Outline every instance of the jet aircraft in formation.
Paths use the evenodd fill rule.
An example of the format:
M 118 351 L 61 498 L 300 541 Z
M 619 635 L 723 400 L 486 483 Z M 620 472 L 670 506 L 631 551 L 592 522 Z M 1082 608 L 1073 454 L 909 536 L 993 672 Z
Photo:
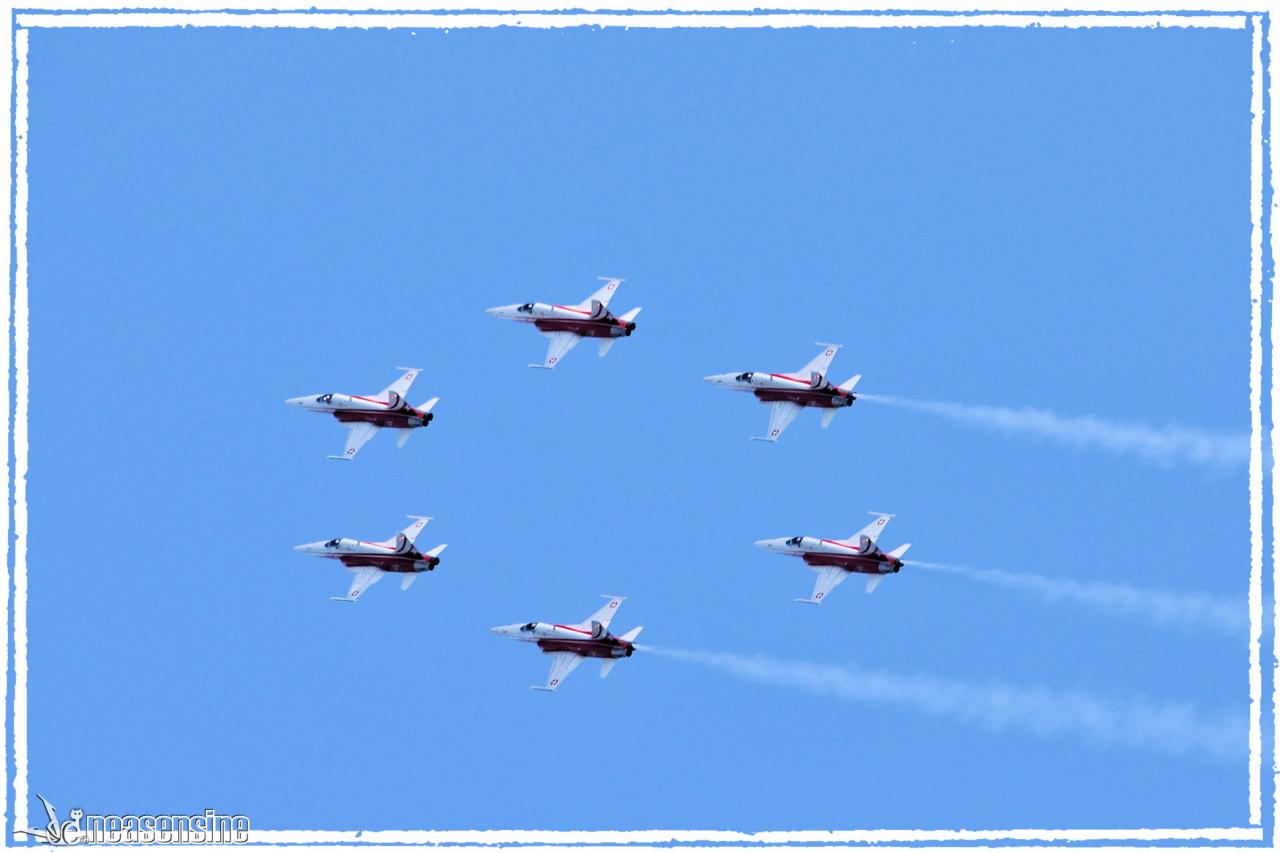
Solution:
M 352 395 L 337 393 L 303 396 L 288 399 L 285 403 L 313 412 L 330 414 L 349 428 L 346 444 L 342 455 L 329 455 L 329 459 L 352 460 L 362 447 L 382 428 L 397 429 L 397 446 L 402 448 L 414 429 L 426 427 L 434 417 L 430 412 L 440 398 L 434 397 L 417 407 L 410 406 L 405 399 L 410 387 L 420 372 L 417 368 L 397 367 L 405 373 L 380 393 L 365 395 Z
M 854 388 L 862 376 L 856 374 L 840 385 L 832 385 L 825 376 L 840 345 L 819 343 L 824 351 L 793 373 L 749 372 L 706 376 L 705 381 L 728 389 L 751 392 L 771 409 L 768 435 L 754 439 L 774 443 L 805 407 L 822 408 L 821 426 L 826 429 L 837 412 L 855 402 Z M 799 557 L 818 574 L 811 597 L 795 600 L 816 605 L 853 573 L 867 574 L 866 592 L 872 592 L 886 574 L 899 572 L 910 543 L 885 553 L 876 542 L 892 514 L 872 513 L 877 519 L 848 539 L 834 540 L 801 535 L 755 542 L 760 547 L 783 555 Z M 564 356 L 585 337 L 599 339 L 602 358 L 619 338 L 631 336 L 640 307 L 615 317 L 607 308 L 623 278 L 601 278 L 605 285 L 576 305 L 529 303 L 492 308 L 486 312 L 501 318 L 530 323 L 551 339 L 544 363 L 528 366 L 553 370 Z M 632 656 L 641 626 L 616 637 L 607 629 L 623 598 L 607 596 L 608 602 L 584 622 L 572 625 L 534 622 L 493 627 L 491 633 L 535 644 L 552 659 L 547 684 L 533 688 L 552 692 L 587 656 L 602 659 L 601 678 L 606 677 L 620 658 Z M 291 398 L 285 402 L 309 411 L 331 414 L 350 429 L 343 454 L 327 457 L 350 461 L 382 427 L 398 431 L 397 446 L 403 446 L 414 429 L 430 424 L 437 396 L 414 408 L 404 400 L 420 370 L 400 367 L 404 374 L 381 392 L 362 396 L 335 393 Z M 406 591 L 419 574 L 436 569 L 446 544 L 421 552 L 415 541 L 430 518 L 412 515 L 413 523 L 387 541 L 373 542 L 344 538 L 299 545 L 294 549 L 309 555 L 337 559 L 354 574 L 348 594 L 330 599 L 353 602 L 387 573 L 402 574 L 401 589 Z
M 603 659 L 599 677 L 606 678 L 619 658 L 631 656 L 635 649 L 634 641 L 643 628 L 636 627 L 619 637 L 611 634 L 608 627 L 624 597 L 601 595 L 609 601 L 585 621 L 571 625 L 533 622 L 492 627 L 491 632 L 503 637 L 536 644 L 545 653 L 551 656 L 551 668 L 545 685 L 530 688 L 546 691 L 555 691 L 562 681 L 588 656 Z
M 703 381 L 732 390 L 752 392 L 758 400 L 771 407 L 768 435 L 752 439 L 774 443 L 804 407 L 824 408 L 821 417 L 821 426 L 826 429 L 839 410 L 852 405 L 856 398 L 853 389 L 862 376 L 857 374 L 835 387 L 826 378 L 830 364 L 839 348 L 839 344 L 818 343 L 824 350 L 804 366 L 793 373 L 753 372 L 719 374 L 705 377 Z
M 802 558 L 806 565 L 818 573 L 812 594 L 808 599 L 796 598 L 796 602 L 820 604 L 831 591 L 854 573 L 867 574 L 866 592 L 871 593 L 886 575 L 900 571 L 904 564 L 902 558 L 912 545 L 905 544 L 887 553 L 881 550 L 877 543 L 879 536 L 893 515 L 871 512 L 877 519 L 847 539 L 836 540 L 803 535 L 757 541 L 755 545 L 779 554 Z
M 609 302 L 624 279 L 600 277 L 607 283 L 577 305 L 529 303 L 491 308 L 485 312 L 501 318 L 533 324 L 541 332 L 551 338 L 544 363 L 527 365 L 534 368 L 554 369 L 563 357 L 585 337 L 600 339 L 599 356 L 604 357 L 620 337 L 630 336 L 636 327 L 635 319 L 641 309 L 637 307 L 617 317 L 608 311 Z
M 407 590 L 420 574 L 434 570 L 440 562 L 440 555 L 448 545 L 441 544 L 423 553 L 416 547 L 416 539 L 430 519 L 426 516 L 410 515 L 413 523 L 386 541 L 373 542 L 347 538 L 338 538 L 295 546 L 294 550 L 313 556 L 336 559 L 353 572 L 351 587 L 345 596 L 331 598 L 331 600 L 355 602 L 363 592 L 389 573 L 402 574 L 401 590 Z

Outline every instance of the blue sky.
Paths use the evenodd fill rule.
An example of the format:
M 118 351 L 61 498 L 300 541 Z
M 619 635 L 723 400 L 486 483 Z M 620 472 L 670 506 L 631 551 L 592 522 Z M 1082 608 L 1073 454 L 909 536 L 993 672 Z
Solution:
M 526 689 L 546 677 L 541 655 L 486 633 L 496 623 L 585 618 L 605 592 L 629 595 L 614 624 L 660 646 L 722 651 L 1189 705 L 1242 718 L 1248 703 L 1245 639 L 1153 625 L 908 568 L 868 596 L 850 582 L 817 609 L 791 603 L 812 588 L 809 571 L 750 546 L 759 537 L 851 534 L 873 509 L 898 513 L 882 542 L 913 542 L 912 557 L 1228 596 L 1244 604 L 1249 569 L 1246 471 L 1169 467 L 966 428 L 916 412 L 860 403 L 823 432 L 807 412 L 774 447 L 747 440 L 768 422 L 765 407 L 700 382 L 710 372 L 797 369 L 821 340 L 843 342 L 832 377 L 861 373 L 866 393 L 1016 406 L 1241 434 L 1248 431 L 1248 36 L 1245 32 L 992 30 L 504 31 L 34 31 L 31 35 L 30 779 L 33 791 L 94 813 L 243 811 L 257 828 L 1067 828 L 1239 825 L 1247 821 L 1245 729 L 1236 761 L 1094 745 L 760 684 L 653 655 L 624 661 L 604 683 L 587 662 L 554 697 Z M 644 306 L 637 333 L 600 360 L 583 345 L 554 374 L 526 369 L 546 351 L 540 336 L 482 313 L 489 305 L 584 298 L 601 274 L 626 276 L 614 307 Z M 400 451 L 382 435 L 350 466 L 325 460 L 343 444 L 338 425 L 281 404 L 304 392 L 380 390 L 402 363 L 425 369 L 410 399 L 441 395 L 436 422 Z M 292 553 L 291 545 L 339 535 L 386 537 L 410 513 L 436 516 L 421 541 L 450 543 L 441 568 L 405 593 L 384 582 L 353 607 L 328 602 L 349 584 L 341 568 Z

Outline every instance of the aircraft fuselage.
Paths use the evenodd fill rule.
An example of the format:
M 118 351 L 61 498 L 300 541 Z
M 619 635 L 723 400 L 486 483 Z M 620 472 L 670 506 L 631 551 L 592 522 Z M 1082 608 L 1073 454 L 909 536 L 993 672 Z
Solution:
M 421 414 L 410 408 L 396 410 L 346 409 L 332 411 L 335 418 L 341 423 L 360 422 L 368 422 L 380 427 L 389 428 L 415 428 L 426 427 L 435 416 L 431 413 Z
M 870 555 L 845 555 L 822 552 L 803 553 L 802 557 L 806 564 L 815 567 L 838 567 L 851 572 L 874 574 L 898 572 L 903 565 L 903 561 L 891 559 L 882 552 Z
M 582 337 L 599 338 L 613 338 L 630 336 L 637 325 L 633 322 L 627 323 L 607 313 L 603 318 L 595 319 L 584 316 L 580 318 L 540 318 L 533 321 L 536 328 L 543 333 L 568 332 Z
M 605 658 L 618 658 L 631 656 L 635 649 L 634 644 L 615 636 L 596 621 L 591 629 L 567 625 L 533 622 L 523 625 L 511 625 L 492 629 L 492 631 L 518 640 L 534 643 L 545 653 L 567 652 L 586 657 Z
M 840 408 L 851 406 L 855 398 L 852 393 L 841 391 L 837 388 L 831 387 L 816 390 L 810 388 L 797 386 L 795 390 L 784 388 L 760 388 L 753 391 L 757 399 L 766 403 L 784 401 L 807 407 Z
M 901 559 L 885 552 L 867 536 L 862 536 L 857 543 L 805 536 L 796 536 L 789 539 L 774 539 L 757 542 L 757 545 L 783 555 L 801 557 L 810 567 L 838 567 L 850 572 L 874 574 L 897 573 L 905 564 Z
M 426 555 L 420 551 L 401 534 L 388 542 L 372 542 L 347 538 L 343 538 L 297 546 L 295 549 L 313 556 L 336 559 L 349 568 L 373 567 L 383 571 L 395 573 L 417 573 L 433 570 L 441 561 L 439 557 Z
M 630 657 L 634 650 L 634 645 L 611 635 L 605 638 L 597 640 L 586 637 L 579 639 L 541 639 L 536 642 L 541 650 L 548 653 L 561 652 L 571 652 L 585 657 L 604 658 Z
M 405 555 L 358 554 L 345 554 L 337 557 L 347 568 L 374 567 L 386 572 L 401 573 L 416 573 L 433 570 L 440 562 L 439 557 L 428 557 L 416 551 Z

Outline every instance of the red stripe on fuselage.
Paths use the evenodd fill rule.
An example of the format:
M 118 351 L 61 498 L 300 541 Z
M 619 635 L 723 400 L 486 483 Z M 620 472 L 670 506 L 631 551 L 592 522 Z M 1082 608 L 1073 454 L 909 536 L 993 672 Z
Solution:
M 767 374 L 775 378 L 792 381 L 809 386 L 810 381 L 796 378 L 795 377 L 783 374 L 771 374 L 773 373 Z
M 861 548 L 846 543 L 833 540 L 821 539 L 820 542 L 847 548 L 857 551 L 861 551 Z
M 386 406 L 391 403 L 378 400 L 354 395 L 351 398 Z
M 553 305 L 553 308 L 569 311 L 587 316 L 591 316 L 591 311 L 589 311 L 558 305 Z
M 569 630 L 575 632 L 584 634 L 590 636 L 592 633 L 592 631 L 584 630 L 577 628 L 564 625 L 555 624 L 553 627 L 561 629 Z

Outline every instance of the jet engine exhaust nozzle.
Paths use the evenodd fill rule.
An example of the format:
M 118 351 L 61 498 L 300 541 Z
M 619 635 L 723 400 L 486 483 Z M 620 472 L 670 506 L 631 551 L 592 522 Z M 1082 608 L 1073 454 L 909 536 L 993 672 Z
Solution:
M 630 336 L 637 326 L 636 322 L 628 322 L 625 327 L 625 336 Z

